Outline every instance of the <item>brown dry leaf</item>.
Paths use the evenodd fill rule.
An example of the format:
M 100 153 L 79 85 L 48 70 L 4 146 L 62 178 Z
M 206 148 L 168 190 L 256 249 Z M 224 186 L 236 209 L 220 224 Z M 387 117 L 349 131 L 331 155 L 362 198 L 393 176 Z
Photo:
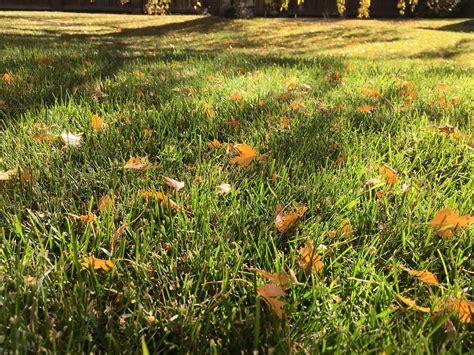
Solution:
M 271 177 L 271 181 L 274 183 L 275 183 L 278 177 L 278 174 L 275 172 L 273 172 Z
M 318 273 L 322 272 L 323 268 L 323 263 L 320 256 L 314 248 L 313 242 L 311 240 L 307 239 L 305 243 L 305 246 L 301 248 L 299 252 L 301 256 L 300 260 L 300 264 L 303 269 L 307 271 L 315 271 Z
M 229 121 L 230 126 L 233 128 L 235 128 L 239 126 L 240 125 L 240 121 L 232 118 L 230 118 Z
M 430 313 L 430 309 L 426 307 L 422 307 L 417 305 L 415 301 L 409 298 L 403 296 L 399 294 L 397 294 L 397 298 L 403 303 L 411 308 L 413 308 L 423 313 Z
M 382 166 L 378 164 L 374 163 L 371 164 L 379 171 L 379 173 L 384 177 L 386 181 L 389 185 L 394 185 L 397 180 L 397 172 L 392 168 L 386 165 Z
M 447 238 L 452 236 L 452 230 L 456 231 L 464 227 L 474 223 L 474 216 L 468 215 L 461 216 L 455 211 L 451 209 L 443 209 L 438 212 L 428 224 L 432 227 L 434 231 L 442 237 Z
M 2 110 L 6 109 L 6 102 L 4 100 L 0 100 L 0 110 Z
M 219 148 L 221 146 L 221 142 L 219 140 L 215 139 L 214 140 L 209 142 L 208 145 L 209 148 L 213 150 Z
M 408 273 L 413 276 L 417 278 L 421 281 L 428 284 L 433 285 L 438 285 L 440 284 L 438 280 L 434 274 L 428 271 L 422 271 L 412 270 L 403 266 L 404 265 L 400 265 L 400 268 Z
M 378 90 L 366 88 L 364 89 L 362 89 L 362 93 L 370 97 L 376 98 L 380 98 L 381 96 Z
M 128 225 L 129 224 L 125 223 L 118 228 L 114 231 L 112 241 L 111 239 L 110 248 L 111 253 L 113 253 L 115 246 L 116 243 L 128 229 Z
M 344 152 L 340 152 L 336 161 L 337 164 L 343 164 L 345 162 L 346 158 L 346 156 Z
M 227 183 L 223 183 L 219 185 L 218 185 L 216 189 L 217 189 L 217 194 L 222 194 L 220 195 L 228 194 L 231 190 L 231 185 Z
M 472 322 L 473 321 L 474 309 L 474 302 L 465 300 L 449 299 L 446 306 L 449 311 L 456 311 L 458 314 L 459 319 L 464 323 L 468 324 Z
M 82 143 L 82 137 L 83 133 L 74 134 L 74 133 L 65 132 L 61 134 L 61 138 L 63 141 L 65 145 L 76 146 L 80 146 Z
M 262 154 L 259 155 L 258 160 L 263 162 L 268 161 L 268 160 L 270 156 L 271 152 L 269 150 L 269 152 Z
M 4 171 L 0 171 L 0 181 L 6 181 L 10 180 L 15 176 L 18 174 L 18 169 L 9 169 L 11 170 Z
M 254 271 L 260 274 L 266 278 L 274 284 L 281 287 L 283 290 L 287 290 L 291 287 L 293 283 L 298 284 L 298 279 L 297 281 L 296 276 L 294 273 L 291 269 L 289 274 L 284 271 L 282 271 L 278 273 L 270 273 L 263 270 L 257 269 L 251 269 Z
M 328 232 L 328 236 L 331 238 L 335 238 L 337 234 L 337 231 L 333 230 L 329 231 Z
M 163 177 L 164 181 L 165 179 L 165 184 L 172 189 L 173 189 L 177 192 L 179 192 L 183 187 L 184 189 L 185 183 L 182 181 L 178 181 L 174 179 L 164 176 Z
M 98 207 L 101 212 L 104 212 L 109 211 L 112 209 L 113 205 L 113 200 L 110 196 L 104 195 L 105 196 L 100 197 L 98 203 Z
M 296 226 L 296 224 L 300 217 L 304 215 L 307 211 L 307 207 L 303 206 L 301 207 L 295 212 L 288 214 L 283 214 L 282 208 L 278 204 L 274 224 L 278 231 L 283 234 L 291 229 Z
M 367 105 L 362 105 L 357 108 L 357 111 L 364 113 L 371 113 L 375 108 L 373 106 Z
M 93 257 L 84 257 L 82 263 L 83 269 L 87 269 L 91 267 L 92 266 L 95 270 L 99 269 L 103 269 L 104 271 L 108 271 L 116 267 L 112 260 L 106 260 Z
M 230 98 L 231 101 L 236 102 L 241 102 L 243 100 L 243 96 L 242 92 L 238 91 L 236 91 L 232 93 L 229 98 Z
M 237 164 L 243 167 L 248 167 L 256 156 L 256 152 L 255 148 L 245 144 L 237 144 L 232 147 L 235 149 L 239 152 L 239 155 L 235 156 L 236 157 L 231 158 L 230 163 L 235 164 Z
M 95 131 L 99 131 L 104 128 L 105 128 L 105 124 L 103 120 L 100 116 L 94 114 L 92 117 L 91 122 L 92 127 Z
M 30 183 L 33 187 L 36 183 L 36 182 L 33 177 L 31 170 L 27 169 L 21 169 L 19 172 L 19 178 L 22 183 Z
M 257 292 L 273 310 L 278 317 L 281 318 L 283 317 L 283 306 L 287 303 L 276 298 L 278 297 L 282 297 L 286 295 L 283 289 L 279 286 L 269 283 L 267 283 L 257 288 Z
M 160 201 L 163 206 L 167 206 L 171 209 L 176 211 L 177 209 L 178 211 L 178 205 L 172 200 L 165 196 L 160 192 L 157 192 L 147 191 L 142 193 L 142 196 L 147 199 L 151 197 L 155 197 L 156 198 Z

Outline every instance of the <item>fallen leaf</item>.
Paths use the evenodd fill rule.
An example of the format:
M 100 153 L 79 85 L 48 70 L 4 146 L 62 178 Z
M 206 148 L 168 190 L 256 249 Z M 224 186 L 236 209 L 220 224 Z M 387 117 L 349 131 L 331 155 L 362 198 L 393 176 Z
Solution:
M 141 71 L 137 69 L 133 71 L 133 73 L 137 78 L 141 78 L 144 77 L 144 73 Z
M 278 177 L 278 174 L 275 172 L 273 172 L 271 178 L 272 183 L 275 183 Z
M 231 185 L 227 183 L 223 183 L 219 185 L 218 185 L 216 189 L 218 194 L 226 194 L 230 192 L 231 190 Z
M 110 196 L 104 195 L 105 196 L 100 197 L 98 203 L 98 207 L 101 212 L 104 212 L 109 211 L 112 209 L 113 205 L 113 200 Z
M 268 153 L 261 154 L 259 155 L 258 160 L 263 162 L 268 161 L 268 160 L 270 156 L 271 152 L 266 152 Z
M 96 131 L 98 131 L 104 128 L 105 126 L 105 124 L 102 118 L 97 115 L 93 115 L 91 121 L 92 128 Z
M 440 284 L 435 275 L 432 273 L 428 271 L 422 271 L 412 270 L 403 266 L 404 265 L 400 265 L 400 268 L 408 273 L 413 276 L 417 278 L 421 281 L 428 284 L 433 285 L 438 285 Z
M 357 111 L 364 113 L 371 113 L 375 108 L 373 106 L 367 105 L 362 105 L 357 108 Z
M 397 293 L 397 298 L 403 303 L 411 308 L 413 308 L 423 313 L 430 313 L 430 309 L 426 307 L 422 307 L 417 305 L 415 301 L 411 299 L 398 294 Z
M 240 121 L 232 118 L 229 120 L 229 124 L 230 124 L 232 128 L 235 128 L 239 126 L 240 125 Z
M 465 300 L 449 299 L 448 300 L 447 305 L 447 309 L 450 311 L 456 311 L 458 314 L 459 319 L 464 323 L 468 324 L 472 322 L 473 321 L 474 309 L 474 302 Z
M 111 239 L 110 247 L 111 253 L 113 253 L 115 246 L 116 243 L 127 230 L 128 228 L 128 224 L 126 223 L 124 223 L 120 226 L 114 231 L 112 241 Z
M 82 137 L 83 133 L 74 134 L 74 133 L 65 132 L 61 134 L 61 137 L 65 145 L 76 146 L 80 146 L 82 143 Z
M 9 169 L 11 170 L 4 171 L 0 171 L 0 181 L 6 181 L 10 180 L 15 176 L 18 174 L 18 169 Z
M 434 231 L 442 237 L 447 238 L 452 236 L 452 231 L 456 231 L 464 227 L 474 223 L 474 216 L 468 215 L 461 216 L 455 211 L 451 209 L 443 209 L 438 212 L 428 224 L 432 227 Z
M 179 192 L 183 187 L 184 189 L 185 183 L 182 181 L 178 181 L 174 179 L 164 176 L 163 177 L 164 181 L 165 179 L 165 184 L 172 189 L 173 189 L 177 192 Z
M 303 109 L 304 107 L 300 100 L 295 100 L 290 103 L 290 108 L 295 111 Z
M 209 148 L 213 150 L 219 148 L 221 146 L 221 142 L 219 140 L 215 139 L 214 140 L 209 142 L 208 145 Z
M 124 166 L 125 169 L 129 169 L 141 171 L 145 170 L 156 169 L 160 167 L 160 165 L 150 165 L 149 166 L 147 157 L 141 157 L 138 156 L 134 157 L 130 157 L 126 164 Z
M 243 99 L 243 94 L 239 91 L 234 91 L 230 96 L 230 100 L 234 102 L 241 102 Z
M 385 179 L 388 184 L 390 185 L 394 185 L 397 180 L 397 172 L 392 168 L 386 165 L 382 166 L 375 163 L 371 163 L 379 172 Z
M 296 224 L 300 217 L 304 215 L 308 208 L 304 206 L 301 207 L 295 212 L 288 214 L 283 214 L 283 211 L 281 210 L 281 206 L 277 206 L 277 211 L 275 219 L 274 224 L 278 231 L 283 234 L 291 229 L 296 226 Z
M 77 220 L 79 220 L 83 223 L 86 224 L 92 222 L 96 220 L 96 216 L 94 213 L 90 213 L 86 215 L 78 215 L 69 213 L 67 214 Z
M 2 80 L 7 83 L 10 84 L 13 82 L 13 78 L 11 74 L 7 73 L 4 73 L 2 77 Z
M 95 270 L 99 269 L 103 269 L 104 271 L 108 271 L 114 268 L 115 266 L 114 262 L 111 260 L 106 260 L 93 257 L 84 257 L 83 260 L 83 264 L 82 262 L 83 269 L 87 269 L 91 267 L 92 266 Z
M 288 117 L 283 118 L 280 122 L 280 126 L 283 128 L 288 128 L 290 124 L 291 119 Z
M 284 291 L 290 288 L 293 283 L 297 284 L 299 282 L 296 278 L 296 276 L 292 270 L 291 269 L 289 274 L 284 271 L 282 271 L 278 273 L 270 273 L 263 270 L 257 269 L 251 269 L 254 271 L 260 274 L 266 278 L 274 284 L 281 287 Z
M 362 89 L 362 93 L 370 97 L 376 98 L 380 98 L 381 97 L 380 92 L 374 89 L 364 88 L 366 89 Z
M 270 283 L 267 283 L 257 288 L 258 295 L 262 297 L 265 301 L 272 309 L 279 318 L 283 318 L 283 306 L 287 303 L 276 298 L 278 297 L 282 297 L 286 295 L 281 287 Z
M 172 200 L 165 196 L 160 192 L 158 191 L 154 192 L 150 191 L 142 192 L 142 196 L 146 198 L 147 199 L 151 197 L 155 197 L 156 198 L 160 201 L 163 206 L 166 206 L 173 210 L 178 210 L 178 205 Z
M 353 230 L 350 224 L 350 222 L 345 222 L 341 228 L 341 235 L 345 235 L 350 234 L 354 231 Z
M 230 163 L 235 164 L 237 164 L 243 167 L 248 167 L 256 156 L 256 150 L 252 147 L 248 145 L 244 144 L 238 144 L 233 146 L 233 148 L 237 150 L 240 154 L 236 156 L 232 158 L 231 157 Z
M 323 268 L 323 263 L 320 256 L 317 252 L 311 240 L 307 239 L 304 246 L 299 250 L 300 256 L 300 264 L 303 269 L 307 271 L 315 271 L 318 273 L 322 272 Z

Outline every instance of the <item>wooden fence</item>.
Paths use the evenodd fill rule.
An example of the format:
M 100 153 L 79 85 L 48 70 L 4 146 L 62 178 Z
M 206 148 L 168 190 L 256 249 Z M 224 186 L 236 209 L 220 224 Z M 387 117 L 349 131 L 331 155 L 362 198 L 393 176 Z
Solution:
M 66 11 L 89 12 L 135 13 L 142 13 L 146 0 L 131 0 L 123 5 L 120 0 L 97 0 L 93 1 L 89 0 L 0 0 L 0 10 L 43 10 Z M 255 14 L 258 16 L 272 16 L 287 15 L 310 16 L 337 16 L 336 0 L 305 0 L 303 4 L 297 5 L 297 0 L 291 0 L 288 11 L 280 15 L 278 7 L 272 8 L 265 4 L 264 0 L 255 0 Z M 398 17 L 397 0 L 372 0 L 370 11 L 371 17 Z M 186 14 L 197 13 L 194 8 L 195 0 L 172 0 L 172 4 L 170 9 L 171 13 L 182 13 Z M 215 15 L 226 15 L 222 11 L 222 6 L 223 0 L 201 0 L 203 8 L 207 8 L 209 13 Z M 458 15 L 465 17 L 474 17 L 474 0 L 470 0 Z M 357 15 L 358 4 L 359 0 L 347 0 L 347 16 L 351 17 Z M 423 13 L 423 7 L 417 9 L 418 14 Z

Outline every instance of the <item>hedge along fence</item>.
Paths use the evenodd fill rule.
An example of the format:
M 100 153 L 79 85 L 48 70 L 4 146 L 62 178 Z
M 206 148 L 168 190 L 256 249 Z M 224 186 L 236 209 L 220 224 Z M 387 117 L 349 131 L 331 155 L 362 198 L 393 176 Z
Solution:
M 225 16 L 231 16 L 236 15 L 240 17 L 251 16 L 286 16 L 290 15 L 307 16 L 335 16 L 342 15 L 350 17 L 367 17 L 370 13 L 370 17 L 399 17 L 401 11 L 408 15 L 414 14 L 421 16 L 428 13 L 428 3 L 446 4 L 447 7 L 455 5 L 452 15 L 470 17 L 474 17 L 474 0 L 303 0 L 169 0 L 0 0 L 0 9 L 72 11 L 83 12 L 143 13 L 147 11 L 146 4 L 156 2 L 155 7 L 148 7 L 149 12 L 161 13 L 165 12 L 192 14 L 207 12 L 214 15 Z M 250 14 L 242 13 L 241 8 L 249 9 Z M 413 10 L 412 5 L 418 5 Z M 449 15 L 449 10 L 443 12 Z

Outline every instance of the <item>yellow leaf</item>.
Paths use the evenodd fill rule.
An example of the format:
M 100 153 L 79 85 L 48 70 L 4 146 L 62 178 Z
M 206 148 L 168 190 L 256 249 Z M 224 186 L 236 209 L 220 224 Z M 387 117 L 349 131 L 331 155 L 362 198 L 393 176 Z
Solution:
M 345 222 L 341 228 L 341 235 L 351 234 L 353 231 L 352 226 L 351 228 L 350 222 Z
M 147 191 L 142 193 L 142 196 L 146 198 L 147 199 L 151 197 L 155 197 L 156 198 L 160 201 L 163 206 L 166 206 L 175 211 L 178 209 L 178 205 L 172 200 L 165 196 L 160 192 L 157 192 Z
M 103 119 L 97 115 L 93 115 L 91 121 L 92 128 L 96 131 L 98 131 L 104 128 L 105 125 Z
M 144 77 L 144 73 L 137 69 L 133 71 L 133 73 L 136 77 L 140 78 Z
M 400 265 L 400 268 L 408 273 L 413 276 L 417 278 L 421 281 L 428 284 L 433 285 L 438 285 L 440 284 L 435 275 L 432 273 L 428 271 L 422 271 L 412 270 L 403 266 L 404 265 Z
M 138 157 L 130 157 L 126 164 L 124 166 L 125 169 L 139 170 L 140 171 L 145 170 L 156 169 L 160 167 L 159 165 L 150 165 L 148 164 L 148 160 L 146 157 L 142 157 L 136 156 Z
M 281 318 L 283 317 L 283 307 L 286 303 L 286 302 L 278 300 L 277 297 L 282 297 L 286 295 L 281 287 L 270 283 L 267 283 L 257 288 L 257 292 L 273 310 L 278 317 Z
M 371 164 L 378 170 L 381 175 L 383 175 L 387 183 L 391 185 L 395 184 L 397 180 L 397 172 L 393 169 L 390 167 L 386 165 L 382 166 L 375 163 Z
M 13 78 L 11 74 L 7 73 L 5 73 L 4 75 L 3 73 L 2 80 L 9 84 L 11 84 L 13 82 Z
M 82 264 L 84 269 L 87 269 L 91 267 L 91 266 L 95 269 L 103 269 L 104 271 L 108 271 L 114 268 L 115 266 L 114 262 L 111 260 L 106 260 L 93 257 L 85 257 L 83 258 L 83 262 Z
M 301 207 L 295 212 L 285 215 L 281 209 L 281 206 L 277 206 L 277 213 L 275 219 L 274 224 L 278 231 L 283 234 L 295 227 L 298 220 L 307 211 L 307 207 L 303 206 Z
M 307 271 L 315 271 L 318 273 L 322 272 L 323 268 L 323 263 L 320 256 L 314 248 L 313 242 L 311 240 L 307 239 L 304 247 L 301 248 L 299 252 L 300 254 L 300 264 L 303 269 Z
M 221 146 L 221 142 L 216 139 L 213 139 L 215 140 L 209 142 L 208 145 L 209 148 L 213 150 L 219 148 Z
M 397 293 L 397 298 L 403 303 L 411 308 L 413 308 L 423 313 L 430 313 L 430 309 L 426 307 L 422 307 L 417 305 L 415 301 L 411 299 L 398 294 Z
M 236 156 L 232 158 L 231 157 L 230 163 L 235 164 L 237 164 L 243 167 L 248 167 L 256 156 L 256 150 L 252 147 L 248 145 L 244 144 L 238 144 L 233 146 L 233 148 L 237 150 L 240 154 Z
M 468 215 L 461 216 L 455 211 L 451 209 L 443 209 L 436 214 L 433 219 L 427 223 L 432 227 L 434 231 L 442 237 L 447 238 L 452 236 L 452 230 L 456 231 L 464 227 L 474 223 L 474 216 Z

